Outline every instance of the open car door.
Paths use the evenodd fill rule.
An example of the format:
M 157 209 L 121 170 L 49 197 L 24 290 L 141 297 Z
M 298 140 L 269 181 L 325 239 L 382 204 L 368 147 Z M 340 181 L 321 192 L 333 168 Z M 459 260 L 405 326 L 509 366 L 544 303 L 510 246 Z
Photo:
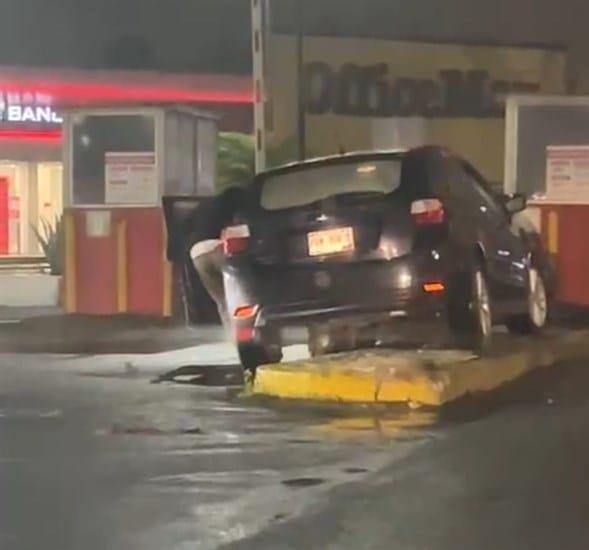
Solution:
M 186 258 L 186 253 L 188 244 L 187 240 L 190 234 L 190 220 L 198 206 L 203 203 L 212 199 L 210 197 L 167 196 L 163 198 L 163 208 L 167 232 L 167 258 L 170 262 L 177 263 L 183 263 Z
M 180 279 L 185 315 L 188 322 L 193 324 L 218 320 L 218 313 L 215 305 L 204 288 L 189 258 L 188 251 L 191 223 L 191 218 L 195 213 L 195 209 L 200 205 L 212 199 L 210 197 L 165 196 L 163 200 L 163 208 L 167 232 L 166 252 L 168 261 L 176 265 Z

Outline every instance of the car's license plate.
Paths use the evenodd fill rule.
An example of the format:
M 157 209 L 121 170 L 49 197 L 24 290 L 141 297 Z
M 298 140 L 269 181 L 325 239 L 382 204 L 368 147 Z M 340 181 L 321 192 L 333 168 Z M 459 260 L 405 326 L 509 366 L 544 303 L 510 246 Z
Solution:
M 350 252 L 355 248 L 353 227 L 345 227 L 312 232 L 308 233 L 308 244 L 309 256 L 317 256 Z

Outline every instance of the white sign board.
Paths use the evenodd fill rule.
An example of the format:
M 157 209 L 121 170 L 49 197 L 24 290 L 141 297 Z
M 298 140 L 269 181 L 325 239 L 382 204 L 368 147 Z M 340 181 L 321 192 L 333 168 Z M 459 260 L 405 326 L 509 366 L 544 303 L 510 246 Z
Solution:
M 90 210 L 85 213 L 86 221 L 86 233 L 87 237 L 95 238 L 102 237 L 108 237 L 111 232 L 111 210 Z
M 116 152 L 106 152 L 105 157 L 105 204 L 124 204 L 147 205 L 157 204 L 159 199 L 155 152 L 136 152 L 130 153 Z
M 546 187 L 548 200 L 578 203 L 589 203 L 589 146 L 548 146 L 547 151 L 547 167 L 546 171 L 547 179 Z

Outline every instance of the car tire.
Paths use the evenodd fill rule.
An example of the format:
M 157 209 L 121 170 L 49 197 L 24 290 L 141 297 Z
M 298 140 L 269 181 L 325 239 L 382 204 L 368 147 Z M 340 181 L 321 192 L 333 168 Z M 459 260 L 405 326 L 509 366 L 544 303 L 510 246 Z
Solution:
M 349 351 L 357 349 L 359 345 L 359 340 L 358 331 L 351 327 L 330 327 L 321 325 L 310 327 L 309 331 L 308 347 L 311 357 L 316 357 L 328 354 Z
M 526 313 L 508 318 L 506 322 L 506 325 L 510 333 L 521 335 L 532 334 L 541 332 L 546 326 L 549 316 L 549 302 L 544 279 L 540 271 L 534 267 L 530 267 L 528 274 L 527 297 L 527 309 Z
M 246 343 L 242 344 L 238 344 L 238 353 L 241 364 L 243 368 L 255 374 L 257 368 L 264 365 L 280 363 L 283 357 L 281 346 L 277 344 L 273 345 L 261 343 Z
M 488 352 L 491 346 L 493 321 L 492 312 L 492 303 L 486 275 L 482 266 L 476 266 L 470 274 L 458 277 L 450 294 L 449 315 L 449 322 L 450 328 L 460 347 L 464 347 L 481 354 Z

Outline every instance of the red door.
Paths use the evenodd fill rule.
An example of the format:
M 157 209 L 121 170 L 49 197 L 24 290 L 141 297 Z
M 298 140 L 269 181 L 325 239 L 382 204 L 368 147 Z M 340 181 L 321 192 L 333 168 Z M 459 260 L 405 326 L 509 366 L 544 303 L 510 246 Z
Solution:
M 9 182 L 7 178 L 0 177 L 0 255 L 7 255 L 9 251 Z

